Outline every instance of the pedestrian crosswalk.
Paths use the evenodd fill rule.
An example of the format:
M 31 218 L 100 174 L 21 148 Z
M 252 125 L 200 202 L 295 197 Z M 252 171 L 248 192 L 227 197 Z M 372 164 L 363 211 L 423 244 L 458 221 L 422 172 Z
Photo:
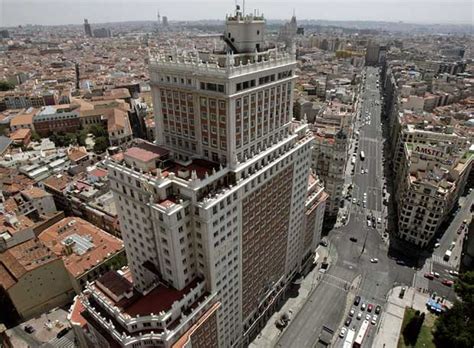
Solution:
M 433 255 L 432 256 L 432 260 L 438 264 L 443 265 L 448 267 L 452 267 L 451 266 L 449 263 L 450 262 L 445 261 L 442 256 L 440 256 L 435 254 Z

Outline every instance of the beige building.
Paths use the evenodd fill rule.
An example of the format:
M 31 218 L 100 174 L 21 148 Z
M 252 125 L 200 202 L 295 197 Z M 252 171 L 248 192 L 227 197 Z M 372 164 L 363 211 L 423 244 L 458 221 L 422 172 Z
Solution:
M 117 205 L 117 209 L 131 273 L 108 276 L 124 286 L 115 294 L 110 287 L 111 279 L 100 279 L 86 287 L 84 295 L 76 301 L 75 306 L 83 306 L 83 317 L 94 317 L 82 329 L 86 336 L 104 347 L 117 343 L 127 347 L 161 346 L 173 347 L 199 322 L 209 326 L 209 336 L 202 335 L 198 343 L 191 341 L 178 346 L 227 347 L 248 345 L 278 307 L 293 279 L 314 260 L 315 249 L 320 237 L 321 215 L 324 199 L 321 187 L 309 179 L 313 136 L 305 122 L 294 121 L 292 117 L 296 62 L 295 52 L 267 46 L 264 38 L 266 27 L 264 17 L 244 16 L 238 8 L 236 13 L 227 17 L 224 35 L 226 50 L 219 52 L 173 52 L 150 58 L 150 72 L 157 138 L 156 144 L 140 143 L 108 161 L 108 175 Z M 118 304 L 120 296 L 131 296 L 136 303 L 146 302 L 149 306 L 137 312 Z M 121 325 L 109 325 L 113 318 Z
M 398 180 L 395 190 L 398 214 L 398 233 L 401 238 L 420 247 L 426 247 L 438 231 L 439 227 L 454 206 L 463 190 L 471 170 L 474 154 L 469 148 L 468 139 L 453 132 L 444 133 L 439 129 L 435 129 L 430 126 L 418 127 L 412 124 L 407 124 L 402 130 L 399 144 L 401 148 L 395 161 L 396 176 Z
M 7 312 L 9 317 L 25 320 L 58 306 L 62 306 L 71 301 L 74 293 L 70 280 L 63 261 L 37 239 L 32 239 L 6 250 L 0 254 L 0 307 Z
M 80 294 L 86 283 L 94 280 L 102 275 L 111 269 L 114 261 L 121 257 L 124 262 L 126 260 L 123 242 L 119 239 L 100 229 L 88 222 L 78 217 L 68 217 L 47 228 L 37 237 L 59 257 L 63 259 L 66 268 L 71 278 L 71 282 L 75 291 Z

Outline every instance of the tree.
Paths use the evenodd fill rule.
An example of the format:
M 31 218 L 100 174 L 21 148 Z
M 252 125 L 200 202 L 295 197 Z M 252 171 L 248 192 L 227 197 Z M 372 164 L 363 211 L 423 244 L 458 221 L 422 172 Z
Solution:
M 87 145 L 86 144 L 87 135 L 88 133 L 86 129 L 82 129 L 76 134 L 77 138 L 77 141 L 78 145 L 83 146 Z
M 424 321 L 425 314 L 418 311 L 417 310 L 415 314 L 408 323 L 403 331 L 403 336 L 405 344 L 406 345 L 415 346 Z
M 98 137 L 107 137 L 108 135 L 107 131 L 106 131 L 102 125 L 94 124 L 89 127 L 89 131 L 97 138 Z
M 10 82 L 5 80 L 1 80 L 0 83 L 0 91 L 5 91 L 12 90 L 16 87 L 15 86 L 14 84 Z
M 36 131 L 32 131 L 31 137 L 31 141 L 33 141 L 37 142 L 41 141 L 41 137 L 39 135 Z
M 474 347 L 474 304 L 473 300 L 474 296 L 474 271 L 463 273 L 456 283 L 455 290 L 461 300 L 455 302 L 452 308 L 444 312 L 438 319 L 436 323 L 434 335 L 435 341 L 437 347 L 468 348 Z
M 106 137 L 102 136 L 95 139 L 94 150 L 96 153 L 100 154 L 104 152 L 105 152 L 109 145 L 108 140 Z

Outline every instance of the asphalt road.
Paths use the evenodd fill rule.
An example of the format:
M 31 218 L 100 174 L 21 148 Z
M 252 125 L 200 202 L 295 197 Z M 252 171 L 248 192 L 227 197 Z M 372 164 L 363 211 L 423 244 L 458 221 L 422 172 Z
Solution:
M 345 309 L 348 292 L 344 284 L 353 282 L 357 276 L 361 276 L 361 281 L 356 293 L 369 303 L 385 305 L 387 292 L 395 285 L 403 284 L 412 285 L 415 270 L 399 265 L 387 256 L 388 248 L 382 237 L 384 224 L 379 224 L 377 229 L 367 226 L 367 214 L 385 219 L 382 193 L 383 183 L 382 156 L 381 106 L 375 103 L 380 100 L 380 94 L 376 86 L 376 69 L 369 66 L 360 110 L 361 116 L 354 127 L 360 131 L 356 163 L 353 178 L 353 196 L 360 201 L 360 205 L 349 203 L 349 220 L 346 225 L 330 232 L 330 236 L 332 265 L 320 284 L 310 296 L 308 301 L 282 334 L 276 347 L 313 347 L 317 341 L 323 325 L 331 327 L 338 336 L 342 322 L 347 316 Z M 365 346 L 369 348 L 374 335 L 369 335 L 366 340 Z M 367 208 L 363 207 L 364 192 L 367 192 Z M 351 327 L 355 325 L 357 331 L 361 321 L 353 320 Z M 359 153 L 363 150 L 366 158 L 361 162 Z M 368 169 L 368 174 L 361 174 L 361 168 Z M 378 258 L 378 263 L 371 263 L 370 258 Z M 350 242 L 351 237 L 356 238 L 358 242 Z M 369 122 L 366 118 L 366 113 L 371 114 Z

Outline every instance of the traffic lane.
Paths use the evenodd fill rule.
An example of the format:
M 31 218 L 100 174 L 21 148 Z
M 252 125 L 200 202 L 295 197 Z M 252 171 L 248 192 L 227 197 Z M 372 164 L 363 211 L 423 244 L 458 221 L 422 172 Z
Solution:
M 317 341 L 323 325 L 328 326 L 335 330 L 341 320 L 343 313 L 343 308 L 334 304 L 344 303 L 347 293 L 329 283 L 321 283 L 316 289 L 303 307 L 294 319 L 290 322 L 289 326 L 277 342 L 276 347 L 311 347 Z
M 448 228 L 441 238 L 440 242 L 440 247 L 435 250 L 434 254 L 442 257 L 449 248 L 452 242 L 456 235 L 458 229 L 466 218 L 468 218 L 471 213 L 470 208 L 474 200 L 474 190 L 470 193 L 469 193 L 465 200 L 464 206 L 462 207 L 460 212 L 456 215 Z

